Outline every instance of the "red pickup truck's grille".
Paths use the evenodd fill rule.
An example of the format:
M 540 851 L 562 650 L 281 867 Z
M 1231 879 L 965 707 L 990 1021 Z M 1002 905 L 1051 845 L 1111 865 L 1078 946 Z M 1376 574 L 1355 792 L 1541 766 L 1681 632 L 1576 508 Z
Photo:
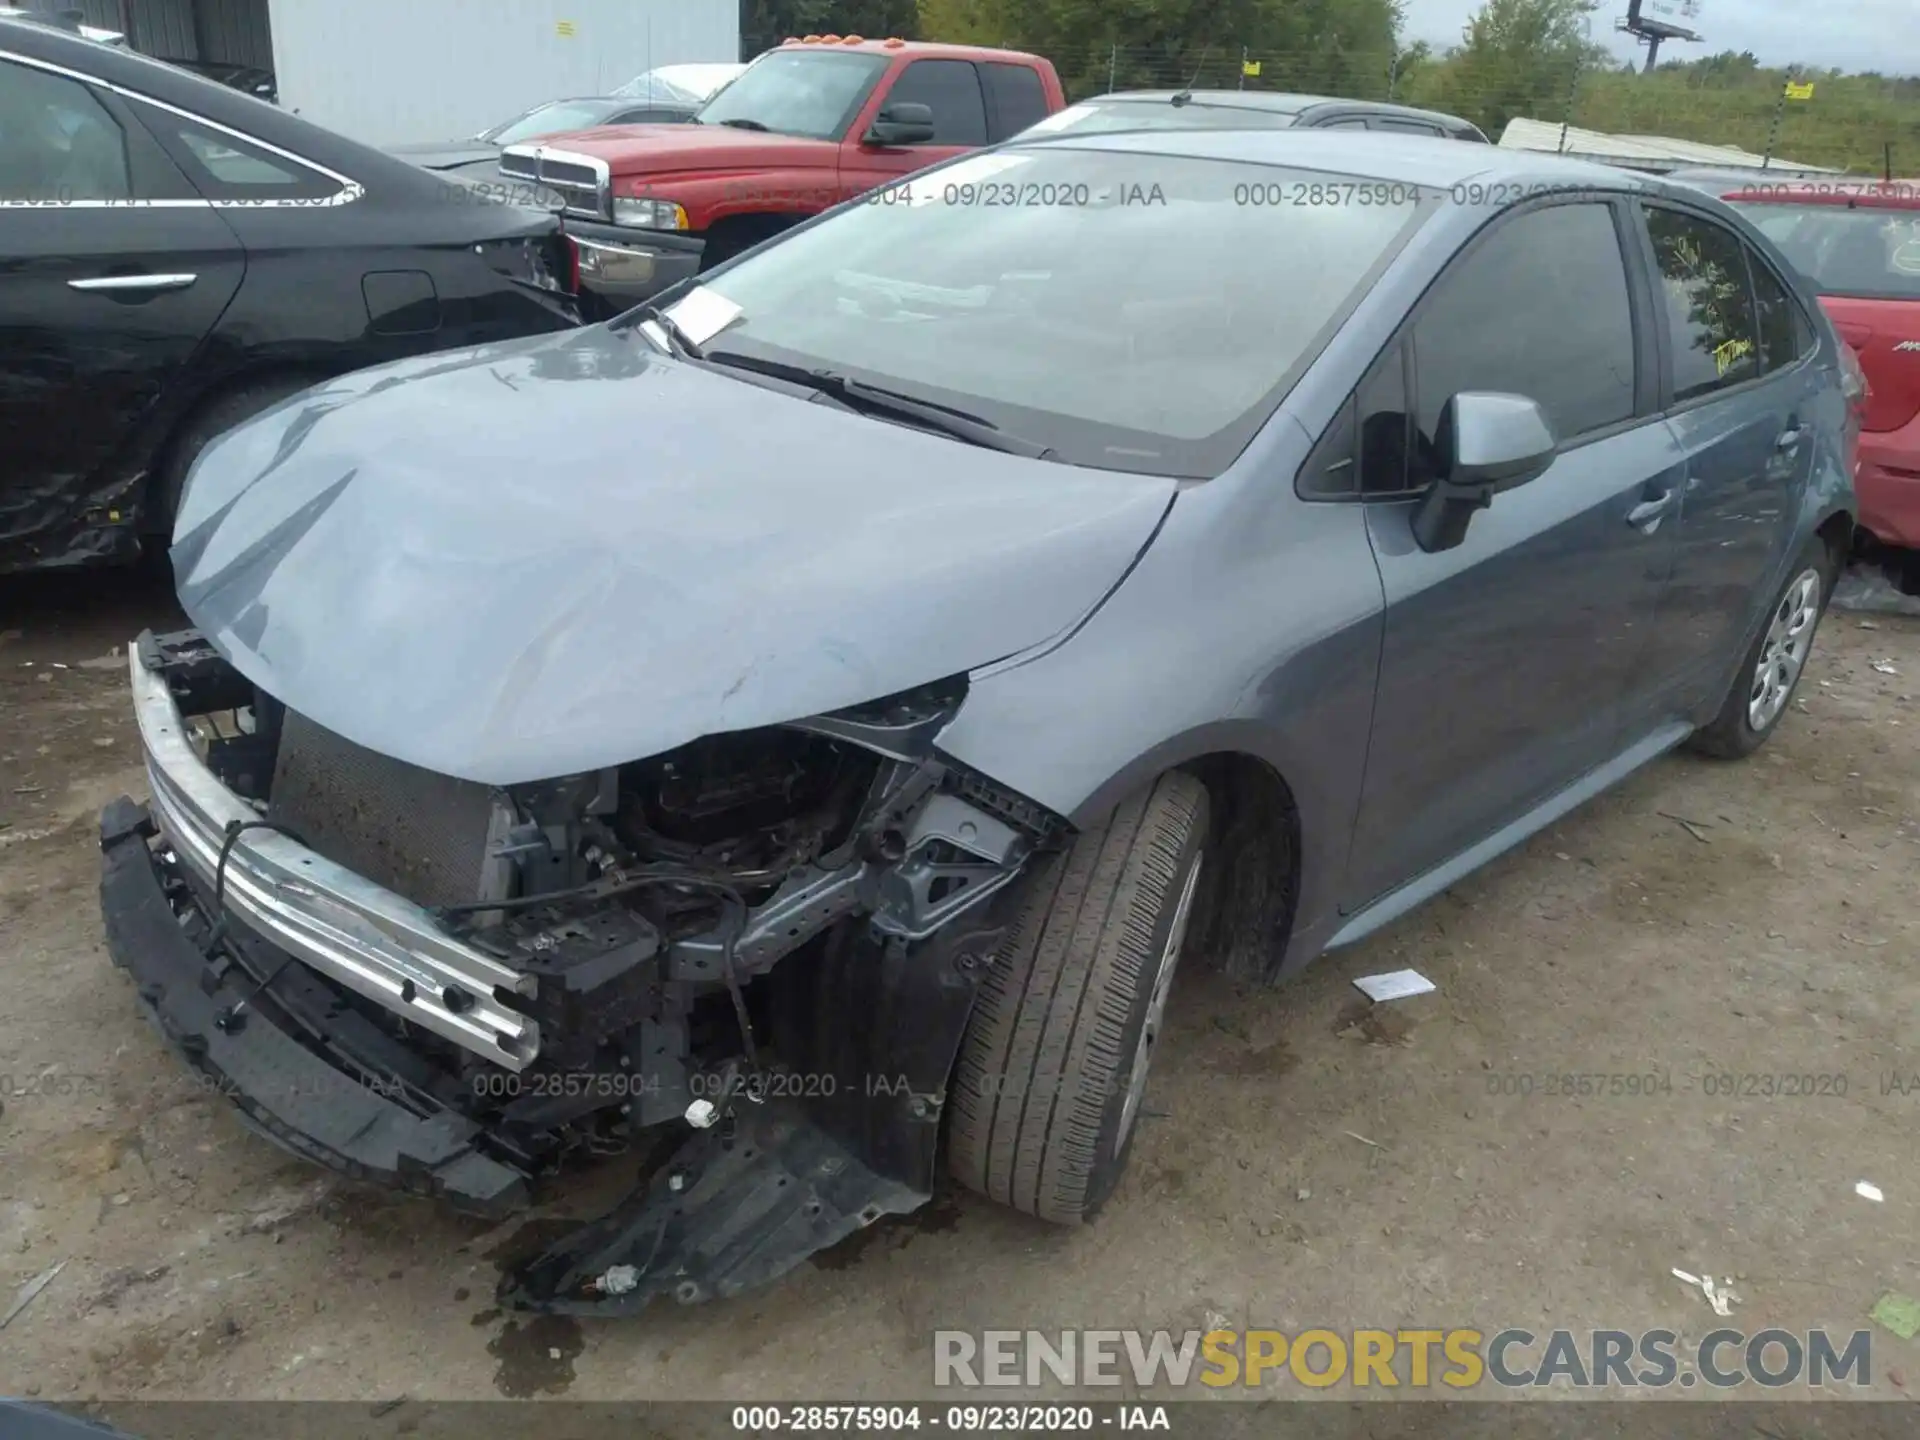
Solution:
M 610 175 L 605 163 L 592 157 L 532 145 L 509 147 L 502 152 L 499 169 L 504 177 L 535 182 L 560 194 L 567 212 L 601 220 L 611 220 Z

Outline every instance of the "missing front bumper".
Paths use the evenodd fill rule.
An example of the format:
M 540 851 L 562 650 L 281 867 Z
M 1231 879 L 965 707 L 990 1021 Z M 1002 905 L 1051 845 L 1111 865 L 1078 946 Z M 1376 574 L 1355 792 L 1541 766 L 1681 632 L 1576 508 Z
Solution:
M 631 1314 L 663 1294 L 687 1303 L 731 1296 L 777 1279 L 807 1258 L 888 1214 L 907 1213 L 931 1198 L 947 1079 L 980 981 L 1004 933 L 1013 896 L 1002 891 L 970 925 L 953 927 L 924 943 L 847 944 L 820 968 L 791 977 L 778 1009 L 793 1022 L 781 1038 L 811 1098 L 737 1104 L 731 1121 L 691 1136 L 642 1190 L 502 1281 L 501 1299 L 516 1308 L 598 1315 Z M 348 1069 L 295 1036 L 301 1023 L 312 1041 L 323 1026 L 278 1005 L 249 1008 L 245 1025 L 222 1027 L 218 1019 L 257 988 L 250 970 L 202 954 L 208 920 L 144 807 L 121 797 L 103 812 L 101 900 L 111 958 L 136 981 L 142 1009 L 191 1070 L 235 1105 L 244 1122 L 283 1149 L 354 1178 L 425 1194 L 491 1218 L 509 1214 L 529 1202 L 532 1171 L 502 1159 L 512 1144 L 464 1114 L 423 1104 L 419 1094 Z M 844 1022 L 855 1011 L 870 1018 L 863 1026 Z
M 217 966 L 199 951 L 168 895 L 165 862 L 148 844 L 156 832 L 147 809 L 124 797 L 108 805 L 101 818 L 101 905 L 111 958 L 136 981 L 141 1006 L 173 1049 L 202 1081 L 232 1101 L 247 1124 L 285 1150 L 348 1175 L 441 1198 L 461 1208 L 492 1216 L 508 1214 L 528 1200 L 528 1175 L 483 1152 L 479 1125 L 449 1110 L 421 1115 L 397 1102 L 383 1088 L 331 1064 L 256 1009 L 242 1027 L 222 1029 L 216 1019 L 255 988 L 244 970 Z

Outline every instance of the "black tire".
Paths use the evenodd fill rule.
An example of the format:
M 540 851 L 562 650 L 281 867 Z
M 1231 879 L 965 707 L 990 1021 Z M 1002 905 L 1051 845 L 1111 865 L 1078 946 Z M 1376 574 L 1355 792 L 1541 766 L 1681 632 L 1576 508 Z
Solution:
M 201 452 L 219 435 L 317 382 L 314 376 L 282 375 L 249 383 L 224 394 L 202 409 L 174 438 L 156 480 L 144 529 L 157 538 L 162 555 L 170 543 L 188 473 Z
M 1836 560 L 1824 539 L 1816 536 L 1799 556 L 1774 600 L 1758 636 L 1744 657 L 1716 719 L 1690 736 L 1687 748 L 1713 759 L 1738 759 L 1750 755 L 1762 746 L 1788 711 L 1806 664 L 1836 578 Z M 1804 648 L 1775 706 L 1755 725 L 1752 708 L 1761 692 L 1761 662 L 1780 637 L 1780 628 L 1801 605 L 1804 585 L 1817 585 L 1810 619 L 1795 634 L 1803 638 Z M 1777 664 L 1772 671 L 1777 681 L 1780 672 Z
M 1170 978 L 1183 939 L 1208 828 L 1208 795 L 1200 780 L 1171 771 L 1031 877 L 1023 910 L 982 984 L 961 1050 L 953 1092 L 948 1143 L 948 1168 L 964 1186 L 1051 1223 L 1076 1224 L 1092 1217 L 1120 1180 L 1138 1127 L 1138 1096 L 1129 1115 L 1127 1102 L 1137 1072 L 1143 1086 L 1159 1025 L 1142 1045 L 1161 973 Z

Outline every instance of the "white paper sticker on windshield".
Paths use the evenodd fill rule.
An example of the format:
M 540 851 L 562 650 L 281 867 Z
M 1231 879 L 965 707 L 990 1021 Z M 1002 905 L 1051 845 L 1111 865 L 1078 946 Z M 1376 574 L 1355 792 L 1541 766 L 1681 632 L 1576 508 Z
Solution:
M 740 319 L 744 313 L 742 307 L 707 287 L 695 287 L 667 309 L 667 315 L 693 346 L 703 345 Z

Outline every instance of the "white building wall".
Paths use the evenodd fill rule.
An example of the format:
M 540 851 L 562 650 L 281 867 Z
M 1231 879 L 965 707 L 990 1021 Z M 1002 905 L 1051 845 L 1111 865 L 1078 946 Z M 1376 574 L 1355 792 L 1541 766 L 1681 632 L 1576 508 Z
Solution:
M 305 118 L 364 142 L 382 146 L 469 136 L 547 99 L 602 94 L 656 64 L 739 60 L 738 0 L 271 0 L 272 46 L 281 105 Z

